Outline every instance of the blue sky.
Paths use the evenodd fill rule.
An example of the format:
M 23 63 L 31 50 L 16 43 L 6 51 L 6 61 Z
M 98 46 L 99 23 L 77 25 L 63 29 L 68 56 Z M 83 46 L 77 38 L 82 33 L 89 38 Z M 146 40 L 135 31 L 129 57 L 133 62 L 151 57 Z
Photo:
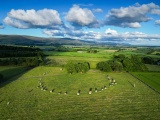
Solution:
M 80 39 L 92 41 L 114 42 L 117 43 L 128 43 L 136 45 L 138 44 L 149 45 L 160 45 L 160 1 L 158 0 L 121 0 L 66 0 L 4 0 L 0 0 L 0 34 L 7 34 L 26 35 L 42 37 L 66 37 L 76 39 Z

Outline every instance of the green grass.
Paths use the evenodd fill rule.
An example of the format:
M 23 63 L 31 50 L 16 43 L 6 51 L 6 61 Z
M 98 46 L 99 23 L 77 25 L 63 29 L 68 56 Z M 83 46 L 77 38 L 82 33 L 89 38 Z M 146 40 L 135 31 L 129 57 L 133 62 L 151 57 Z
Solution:
M 4 78 L 2 79 L 6 80 L 10 78 L 15 77 L 17 75 L 27 71 L 29 69 L 27 67 L 23 67 L 11 66 L 0 66 L 0 72 L 3 76 Z
M 158 65 L 154 65 L 146 64 L 147 67 L 149 71 L 156 71 L 154 72 L 158 71 L 156 72 L 160 71 L 160 66 Z
M 38 120 L 42 119 L 53 120 L 51 119 L 58 120 L 63 119 L 68 120 L 75 119 L 79 120 L 86 119 L 93 120 L 95 119 L 100 120 L 107 119 L 111 120 L 115 119 L 130 120 L 154 119 L 159 119 L 160 107 L 160 95 L 127 73 L 107 73 L 101 72 L 97 70 L 91 70 L 85 74 L 67 74 L 65 70 L 62 70 L 58 67 L 45 67 L 41 66 L 33 69 L 27 72 L 20 77 L 15 81 L 1 88 L 0 91 L 1 95 L 0 100 L 0 119 L 31 119 Z M 97 87 L 99 89 L 105 85 L 109 88 L 97 93 L 93 92 L 90 96 L 88 93 L 90 87 L 94 88 Z M 43 91 L 36 87 L 40 84 L 38 82 L 41 77 L 45 85 L 48 89 L 47 91 Z M 108 75 L 115 79 L 118 84 L 113 86 L 109 86 L 109 82 L 106 77 Z M 81 90 L 81 94 L 78 97 L 76 94 L 79 89 Z M 50 94 L 49 90 L 55 88 L 55 92 Z M 63 95 L 66 90 L 68 91 L 68 95 Z M 132 87 L 134 83 L 137 87 Z M 46 71 L 46 75 L 42 74 Z M 62 94 L 58 94 L 61 90 Z
M 54 52 L 56 51 L 52 52 L 46 51 L 48 52 L 45 52 L 43 53 L 51 56 L 63 56 L 76 57 L 80 57 L 95 58 L 108 58 L 112 56 L 114 54 L 112 53 L 108 53 L 104 51 L 101 51 L 97 53 L 88 53 L 85 51 L 81 52 L 83 53 L 73 52 Z
M 138 72 L 134 72 L 136 73 L 132 73 L 135 75 L 146 83 L 148 84 L 160 92 L 160 73 L 155 73 L 157 72 L 153 73 L 155 72 L 149 72 L 151 73 L 148 72 L 144 73 Z
M 74 60 L 81 61 L 85 61 L 90 63 L 90 67 L 92 68 L 96 68 L 96 64 L 101 61 L 106 61 L 110 59 L 108 58 L 96 58 L 82 57 L 77 57 L 63 56 L 50 56 L 46 58 L 51 60 L 50 61 L 49 65 L 53 65 L 53 66 L 57 65 L 57 66 L 61 65 L 65 65 L 68 61 L 76 61 Z

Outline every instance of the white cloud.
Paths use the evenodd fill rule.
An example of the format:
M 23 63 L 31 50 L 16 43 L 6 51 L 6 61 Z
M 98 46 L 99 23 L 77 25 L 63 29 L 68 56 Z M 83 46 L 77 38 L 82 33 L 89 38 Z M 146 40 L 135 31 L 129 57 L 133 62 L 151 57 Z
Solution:
M 4 28 L 3 24 L 0 23 L 0 29 L 3 29 Z
M 103 10 L 99 8 L 91 10 L 94 12 L 103 12 Z
M 121 24 L 123 28 L 124 27 L 136 28 L 140 28 L 141 27 L 140 23 L 136 22 L 134 22 L 128 23 L 126 22 Z
M 51 28 L 56 26 L 57 25 L 61 25 L 62 23 L 61 18 L 60 20 L 59 14 L 56 10 L 46 9 L 35 11 L 34 9 L 28 10 L 25 11 L 20 9 L 18 10 L 16 10 L 12 9 L 8 14 L 8 15 L 4 20 L 5 23 L 14 27 L 21 28 L 46 28 L 51 27 Z
M 66 29 L 60 30 L 49 30 L 49 29 L 44 31 L 44 34 L 55 36 L 59 36 L 63 37 L 63 36 L 74 39 L 88 40 L 92 41 L 96 41 L 96 40 L 100 42 L 108 42 L 125 43 L 137 44 L 141 41 L 140 45 L 141 44 L 145 44 L 147 40 L 147 44 L 149 44 L 149 41 L 154 40 L 156 44 L 156 42 L 160 41 L 160 35 L 158 34 L 149 35 L 141 32 L 128 32 L 120 33 L 115 30 L 109 28 L 105 30 L 107 31 L 101 32 L 103 33 L 98 32 L 90 31 L 77 30 L 71 29 L 73 30 L 64 30 Z
M 156 25 L 160 25 L 160 20 L 156 20 L 155 23 Z
M 159 14 L 160 10 L 160 7 L 159 6 L 154 4 L 155 3 L 151 3 L 149 4 L 145 4 L 141 5 L 137 4 L 134 6 L 124 7 L 126 8 L 122 7 L 119 9 L 111 9 L 106 16 L 106 19 L 104 23 L 106 25 L 111 25 L 115 26 L 124 27 L 137 28 L 141 27 L 140 23 L 142 22 L 146 22 L 152 19 L 146 15 L 150 14 L 148 13 L 153 14 Z
M 57 30 L 51 30 L 45 29 L 43 32 L 43 33 L 48 35 L 49 36 L 62 36 L 63 37 L 65 33 L 63 32 L 65 31 Z
M 105 32 L 106 34 L 111 35 L 117 35 L 118 34 L 116 30 L 111 30 L 109 27 Z
M 153 14 L 155 14 L 160 15 L 160 9 L 154 9 L 150 12 Z
M 81 8 L 77 5 L 73 5 L 72 9 L 71 7 L 70 9 L 66 15 L 65 18 L 67 21 L 76 26 L 80 26 L 84 27 L 82 26 L 91 27 L 97 27 L 98 22 L 96 18 L 93 14 L 92 11 L 86 8 Z

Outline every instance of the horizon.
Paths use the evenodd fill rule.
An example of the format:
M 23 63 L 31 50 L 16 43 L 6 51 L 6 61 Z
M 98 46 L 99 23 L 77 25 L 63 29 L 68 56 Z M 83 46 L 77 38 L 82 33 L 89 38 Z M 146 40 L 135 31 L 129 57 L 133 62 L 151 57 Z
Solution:
M 131 1 L 123 0 L 124 1 L 119 0 L 115 1 L 109 0 L 108 1 L 102 0 L 101 2 L 95 1 L 84 1 L 86 0 L 76 1 L 71 0 L 69 1 L 50 1 L 40 0 L 42 1 L 34 0 L 35 1 L 27 0 L 20 0 L 22 1 L 14 0 L 13 1 L 7 0 L 0 0 L 2 5 L 0 9 L 0 34 L 5 35 L 24 35 L 37 37 L 52 38 L 67 38 L 92 41 L 103 42 L 124 43 L 128 43 L 132 45 L 141 45 L 160 46 L 160 1 L 154 0 Z

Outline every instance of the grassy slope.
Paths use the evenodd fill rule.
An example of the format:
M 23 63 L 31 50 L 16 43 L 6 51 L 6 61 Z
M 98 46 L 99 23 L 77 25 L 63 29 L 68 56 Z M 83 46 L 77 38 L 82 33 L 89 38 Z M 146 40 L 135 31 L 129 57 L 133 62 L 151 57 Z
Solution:
M 69 119 L 80 119 L 78 120 L 87 119 L 140 119 L 159 119 L 160 107 L 160 95 L 155 92 L 149 88 L 145 85 L 126 73 L 103 73 L 96 70 L 91 70 L 85 74 L 76 74 L 70 75 L 66 74 L 66 71 L 61 71 L 60 68 L 46 67 L 38 67 L 28 72 L 15 81 L 1 88 L 0 91 L 1 95 L 0 100 L 0 119 Z M 38 84 L 38 81 L 41 77 L 44 82 L 46 87 L 49 89 L 55 88 L 55 93 L 49 93 L 49 91 L 41 91 L 40 89 L 36 88 Z M 107 85 L 108 89 L 101 92 L 95 93 L 91 95 L 87 94 L 90 87 L 97 87 L 99 90 L 103 85 Z M 109 81 L 105 79 L 107 74 L 115 78 L 118 84 L 109 88 L 108 86 Z M 68 90 L 69 95 L 63 95 L 65 94 L 58 95 L 58 91 L 66 92 L 64 91 Z M 77 96 L 76 93 L 79 88 L 82 91 L 80 96 Z M 44 77 L 43 75 L 44 71 L 48 73 Z M 135 88 L 131 85 L 135 84 L 137 86 Z M 7 106 L 7 101 L 9 103 Z
M 144 73 L 137 72 L 133 73 L 135 75 L 139 78 L 145 82 L 150 85 L 157 90 L 160 91 L 160 73 L 154 73 L 152 72 L 148 73 L 150 72 Z
M 6 80 L 19 74 L 24 72 L 28 70 L 28 68 L 27 67 L 23 67 L 11 66 L 0 66 L 0 72 L 3 76 L 4 78 L 4 80 Z

